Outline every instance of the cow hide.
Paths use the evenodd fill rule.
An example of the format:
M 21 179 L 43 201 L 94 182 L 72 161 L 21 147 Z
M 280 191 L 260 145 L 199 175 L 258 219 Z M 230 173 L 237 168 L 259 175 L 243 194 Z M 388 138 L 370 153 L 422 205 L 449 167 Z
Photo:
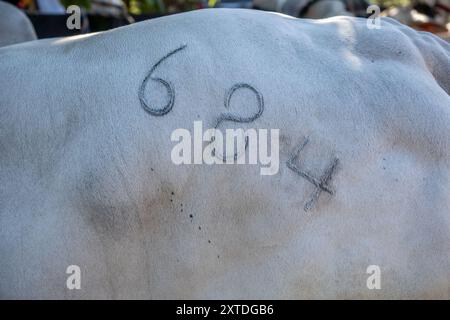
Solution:
M 450 46 L 432 34 L 415 31 L 388 18 L 381 20 L 381 29 L 368 29 L 366 19 L 349 17 L 310 20 L 251 10 L 209 9 L 168 16 L 93 35 L 30 42 L 0 49 L 0 297 L 5 298 L 340 298 L 450 298 Z M 222 128 L 280 129 L 280 165 L 278 174 L 262 177 L 256 165 L 175 165 L 171 160 L 171 133 L 178 128 L 192 129 L 194 121 L 202 121 L 204 127 L 214 127 L 225 113 L 246 117 L 255 113 L 262 100 L 265 108 L 259 117 L 245 123 L 223 121 Z M 72 264 L 81 267 L 81 289 L 68 290 L 66 268 Z M 368 290 L 368 266 L 377 265 L 381 273 L 381 289 Z M 227 92 L 238 84 L 249 85 L 236 91 L 227 106 Z M 306 173 L 322 182 L 317 185 L 305 178 Z M 146 110 L 143 100 L 159 111 Z

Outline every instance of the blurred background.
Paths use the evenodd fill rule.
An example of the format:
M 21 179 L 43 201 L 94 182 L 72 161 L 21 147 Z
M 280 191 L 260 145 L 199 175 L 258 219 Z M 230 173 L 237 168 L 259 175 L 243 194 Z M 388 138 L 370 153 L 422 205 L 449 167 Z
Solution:
M 295 17 L 316 19 L 342 15 L 369 17 L 376 12 L 367 10 L 370 5 L 377 5 L 380 9 L 380 15 L 391 17 L 416 29 L 432 32 L 446 39 L 450 39 L 450 0 L 4 0 L 23 10 L 29 17 L 36 31 L 38 38 L 57 37 L 108 30 L 133 23 L 166 15 L 205 8 L 243 8 L 281 12 Z M 81 30 L 69 30 L 66 26 L 66 20 L 71 15 L 66 13 L 66 8 L 71 5 L 78 5 L 81 9 Z

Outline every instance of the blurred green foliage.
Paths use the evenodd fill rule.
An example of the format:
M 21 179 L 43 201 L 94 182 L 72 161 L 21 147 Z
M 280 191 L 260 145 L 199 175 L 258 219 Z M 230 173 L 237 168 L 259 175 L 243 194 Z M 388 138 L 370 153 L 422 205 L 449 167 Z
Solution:
M 124 1 L 128 8 L 128 11 L 133 14 L 156 13 L 164 13 L 166 10 L 163 0 L 127 0 L 129 1 Z
M 370 2 L 371 3 L 376 4 L 382 8 L 397 7 L 408 6 L 411 4 L 411 0 L 369 0 Z
M 143 14 L 163 14 L 167 13 L 180 12 L 192 10 L 200 8 L 203 2 L 200 0 L 123 0 L 123 1 L 127 7 L 129 12 L 136 15 Z M 61 0 L 62 4 L 66 7 L 70 5 L 78 5 L 83 8 L 89 9 L 91 0 Z M 213 7 L 219 0 L 208 0 L 208 6 Z
M 61 0 L 61 2 L 66 8 L 71 5 L 77 5 L 83 8 L 89 9 L 91 5 L 91 4 L 90 0 Z

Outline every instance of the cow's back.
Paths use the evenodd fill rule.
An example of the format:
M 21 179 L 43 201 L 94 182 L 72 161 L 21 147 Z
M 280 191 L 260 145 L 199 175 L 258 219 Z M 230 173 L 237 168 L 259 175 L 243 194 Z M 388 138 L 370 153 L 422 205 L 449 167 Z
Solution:
M 125 298 L 293 298 L 449 297 L 450 273 L 449 239 L 450 117 L 449 77 L 449 46 L 433 38 L 384 19 L 380 30 L 368 30 L 364 19 L 338 18 L 315 21 L 295 19 L 280 15 L 243 10 L 204 10 L 163 18 L 91 36 L 31 43 L 0 50 L 0 87 L 8 88 L 0 99 L 1 222 L 0 243 L 0 294 L 4 297 Z M 192 130 L 194 121 L 202 121 L 205 128 L 213 128 L 222 115 L 228 112 L 253 121 L 245 123 L 224 122 L 222 126 L 280 130 L 280 166 L 277 175 L 261 177 L 258 165 L 175 165 L 171 160 L 171 134 L 177 127 Z M 374 264 L 382 267 L 382 291 L 366 289 L 366 267 Z M 66 290 L 67 265 L 80 265 L 82 272 L 82 290 Z M 327 192 L 307 180 L 294 167 L 321 178 L 336 158 Z M 233 93 L 230 105 L 223 105 L 232 88 L 242 88 Z M 146 113 L 142 105 L 142 96 L 154 110 Z M 296 158 L 292 157 L 308 136 L 308 142 Z M 173 98 L 173 107 L 161 112 Z

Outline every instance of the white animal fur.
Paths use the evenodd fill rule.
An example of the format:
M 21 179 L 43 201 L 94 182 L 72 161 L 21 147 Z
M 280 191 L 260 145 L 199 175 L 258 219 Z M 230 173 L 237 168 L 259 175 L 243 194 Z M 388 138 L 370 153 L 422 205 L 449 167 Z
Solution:
M 429 33 L 419 33 L 390 19 L 382 19 L 381 29 L 368 29 L 364 18 L 337 17 L 324 20 L 303 20 L 277 14 L 254 11 L 217 9 L 197 11 L 165 17 L 94 35 L 33 42 L 0 49 L 0 296 L 9 298 L 450 298 L 450 46 Z M 170 133 L 177 128 L 190 128 L 196 119 L 212 125 L 225 110 L 223 102 L 226 91 L 240 81 L 250 84 L 264 96 L 265 109 L 261 117 L 243 127 L 280 128 L 280 173 L 274 176 L 260 177 L 258 165 L 175 166 L 170 160 Z M 185 43 L 187 47 L 161 63 L 154 75 L 171 82 L 175 90 L 174 108 L 166 116 L 154 117 L 142 110 L 137 90 L 156 61 Z M 335 194 L 322 193 L 310 213 L 302 209 L 315 187 L 286 166 L 289 156 L 307 135 L 311 143 L 300 155 L 301 167 L 320 175 L 333 156 L 339 157 L 339 167 L 330 182 Z M 255 96 L 243 90 L 234 96 L 229 112 L 244 114 L 255 112 Z M 67 290 L 65 269 L 74 263 L 82 268 L 81 290 Z M 366 289 L 366 268 L 373 264 L 381 267 L 381 290 Z M 148 99 L 161 106 L 167 101 L 165 87 L 155 82 L 146 89 Z

